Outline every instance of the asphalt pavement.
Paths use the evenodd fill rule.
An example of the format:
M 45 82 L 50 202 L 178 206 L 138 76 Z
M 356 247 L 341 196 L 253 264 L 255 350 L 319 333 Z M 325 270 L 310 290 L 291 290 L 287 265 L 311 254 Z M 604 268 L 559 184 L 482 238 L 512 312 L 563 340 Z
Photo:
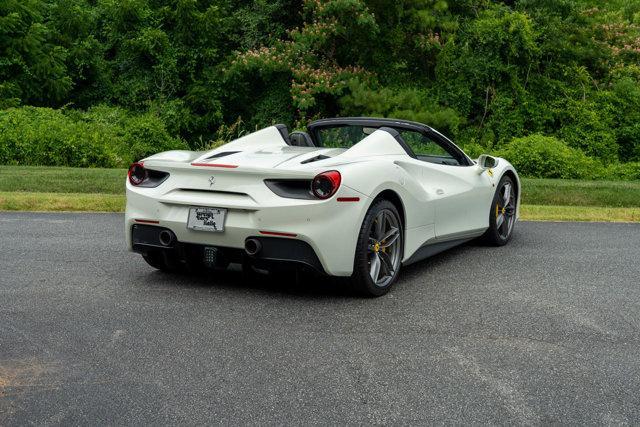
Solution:
M 498 249 L 468 244 L 404 269 L 392 293 L 377 299 L 362 299 L 344 290 L 341 284 L 318 280 L 248 282 L 235 272 L 208 277 L 163 274 L 146 265 L 140 256 L 125 251 L 122 214 L 62 214 L 0 213 L 0 425 L 37 424 L 344 424 L 506 423 L 640 424 L 640 224 L 566 223 L 518 223 L 511 244 Z

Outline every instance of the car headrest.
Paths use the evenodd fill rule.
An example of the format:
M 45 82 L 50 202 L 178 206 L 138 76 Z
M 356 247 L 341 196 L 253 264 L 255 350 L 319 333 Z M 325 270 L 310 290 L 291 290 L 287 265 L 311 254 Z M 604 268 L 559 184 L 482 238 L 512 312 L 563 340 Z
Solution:
M 292 146 L 314 147 L 313 141 L 310 136 L 307 132 L 298 131 L 294 131 L 288 136 Z

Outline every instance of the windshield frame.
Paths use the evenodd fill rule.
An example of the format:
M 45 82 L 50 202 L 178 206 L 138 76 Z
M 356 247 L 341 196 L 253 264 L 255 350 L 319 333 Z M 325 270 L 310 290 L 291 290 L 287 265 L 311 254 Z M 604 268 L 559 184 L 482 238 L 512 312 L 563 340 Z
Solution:
M 378 128 L 390 128 L 396 130 L 401 129 L 420 133 L 429 138 L 434 140 L 445 148 L 457 154 L 457 159 L 461 166 L 471 166 L 475 163 L 465 153 L 450 140 L 439 132 L 426 125 L 416 122 L 385 118 L 348 117 L 344 118 L 338 118 L 322 119 L 311 122 L 307 127 L 309 133 L 314 143 L 318 147 L 322 147 L 319 131 L 323 129 L 347 126 L 356 126 Z M 417 159 L 417 155 L 413 151 L 398 135 L 394 137 L 410 157 Z

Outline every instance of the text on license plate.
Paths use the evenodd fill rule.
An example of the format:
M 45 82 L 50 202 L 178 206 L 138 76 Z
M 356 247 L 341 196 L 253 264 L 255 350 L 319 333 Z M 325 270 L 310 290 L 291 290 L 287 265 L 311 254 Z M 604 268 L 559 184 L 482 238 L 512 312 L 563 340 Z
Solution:
M 196 230 L 218 232 L 222 232 L 224 229 L 224 221 L 228 209 L 203 207 L 193 207 L 189 209 L 189 215 L 187 224 L 187 228 Z

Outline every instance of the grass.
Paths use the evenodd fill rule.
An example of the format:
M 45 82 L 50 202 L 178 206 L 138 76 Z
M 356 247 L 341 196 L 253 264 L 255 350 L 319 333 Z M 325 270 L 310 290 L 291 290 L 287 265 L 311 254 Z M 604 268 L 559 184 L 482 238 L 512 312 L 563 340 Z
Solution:
M 522 205 L 521 210 L 521 220 L 544 221 L 588 221 L 611 222 L 640 222 L 640 208 L 636 207 L 607 207 L 585 206 L 554 206 L 532 205 Z
M 121 194 L 78 193 L 30 192 L 0 192 L 0 211 L 84 211 L 107 212 L 123 212 L 125 207 L 125 196 Z
M 0 166 L 0 192 L 35 192 L 58 193 L 79 193 L 124 194 L 124 185 L 127 174 L 125 169 L 76 168 L 58 167 L 10 166 Z
M 576 206 L 627 207 L 640 207 L 640 181 L 596 181 L 574 180 L 542 179 L 525 179 L 522 182 L 523 191 L 521 203 L 531 205 Z
M 88 169 L 53 167 L 0 166 L 0 210 L 24 211 L 87 211 L 122 212 L 125 206 L 124 185 L 127 170 L 119 169 Z M 526 220 L 591 221 L 627 221 L 640 222 L 640 182 L 563 180 L 545 179 L 522 179 L 523 188 L 521 216 Z

